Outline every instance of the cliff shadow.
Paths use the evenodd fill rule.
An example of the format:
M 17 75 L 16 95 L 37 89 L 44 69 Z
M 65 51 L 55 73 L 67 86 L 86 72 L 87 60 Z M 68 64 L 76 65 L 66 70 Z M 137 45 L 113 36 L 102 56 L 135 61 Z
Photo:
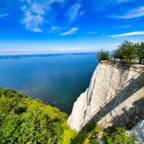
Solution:
M 86 120 L 82 125 L 82 126 L 81 130 L 85 132 L 86 130 L 87 123 L 88 124 L 93 120 L 94 120 L 96 124 L 97 123 L 105 116 L 118 106 L 130 97 L 139 90 L 143 87 L 144 87 L 144 73 L 142 73 L 144 72 L 136 74 L 138 75 L 136 78 L 136 75 L 132 78 L 125 84 L 123 86 L 125 85 L 125 87 L 120 90 L 117 91 L 114 97 L 110 98 L 110 101 L 106 102 L 97 110 L 96 110 L 90 119 Z M 124 70 L 123 72 L 122 70 L 121 75 L 123 75 Z
M 104 129 L 104 132 L 109 132 L 111 133 L 116 130 L 116 127 L 122 127 L 127 126 L 125 127 L 129 130 L 139 122 L 144 119 L 144 97 L 132 103 L 133 107 L 129 108 L 128 110 L 124 108 L 122 109 L 123 111 L 124 112 L 120 115 L 115 116 L 112 121 L 113 125 L 112 127 L 107 127 L 109 128 Z

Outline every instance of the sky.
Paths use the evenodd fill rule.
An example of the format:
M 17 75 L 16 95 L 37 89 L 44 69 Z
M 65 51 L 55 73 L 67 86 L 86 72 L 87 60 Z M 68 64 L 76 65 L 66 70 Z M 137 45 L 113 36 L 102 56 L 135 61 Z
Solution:
M 0 0 L 0 55 L 7 54 L 38 54 L 59 53 L 82 52 L 96 52 L 101 49 L 111 51 L 117 48 L 124 40 L 128 40 L 134 42 L 138 42 L 144 41 L 144 0 Z

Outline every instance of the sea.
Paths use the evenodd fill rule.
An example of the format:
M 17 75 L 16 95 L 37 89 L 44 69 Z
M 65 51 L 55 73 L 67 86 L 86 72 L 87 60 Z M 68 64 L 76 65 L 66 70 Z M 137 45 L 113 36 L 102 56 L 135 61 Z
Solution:
M 41 99 L 44 103 L 59 108 L 62 112 L 66 112 L 69 116 L 70 115 L 74 103 L 80 95 L 82 93 L 88 88 L 92 75 L 98 64 L 98 62 L 95 57 L 96 53 L 74 53 L 72 54 L 52 54 L 30 55 L 18 55 L 0 56 L 0 87 L 14 89 L 19 92 L 25 94 L 33 99 Z

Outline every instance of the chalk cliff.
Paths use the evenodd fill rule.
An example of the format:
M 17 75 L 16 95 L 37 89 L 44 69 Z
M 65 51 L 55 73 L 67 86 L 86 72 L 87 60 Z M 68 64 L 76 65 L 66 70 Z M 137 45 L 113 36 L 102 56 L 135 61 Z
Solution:
M 140 120 L 144 119 L 144 65 L 135 65 L 128 67 L 119 63 L 113 63 L 105 61 L 100 62 L 93 75 L 88 89 L 83 93 L 80 96 L 74 104 L 72 112 L 67 122 L 70 127 L 78 131 L 85 129 L 85 126 L 93 120 L 97 123 L 102 130 L 112 126 L 122 126 L 126 125 L 130 128 L 137 124 Z
M 144 144 L 144 120 L 141 121 L 129 131 L 126 132 L 126 133 L 129 137 L 133 137 L 135 139 L 135 143 L 138 144 Z

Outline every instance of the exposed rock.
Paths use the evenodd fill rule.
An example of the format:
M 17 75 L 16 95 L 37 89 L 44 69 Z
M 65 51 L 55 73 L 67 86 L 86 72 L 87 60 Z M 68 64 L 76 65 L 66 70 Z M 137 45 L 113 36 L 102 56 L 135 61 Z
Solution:
M 97 139 L 95 144 L 104 144 L 103 141 L 99 140 L 98 141 Z
M 144 65 L 136 65 L 128 67 L 119 63 L 111 63 L 107 61 L 104 61 L 99 64 L 94 73 L 91 80 L 89 88 L 82 94 L 80 96 L 74 104 L 72 112 L 67 122 L 70 127 L 75 130 L 79 131 L 85 128 L 85 126 L 93 120 L 97 123 L 102 130 L 107 128 L 111 126 L 122 126 L 126 124 L 130 129 L 133 126 L 142 119 L 144 118 L 144 107 L 143 109 L 144 103 Z
M 129 131 L 126 132 L 126 133 L 129 137 L 133 137 L 135 139 L 135 143 L 140 144 L 144 144 L 144 120 L 141 121 Z

